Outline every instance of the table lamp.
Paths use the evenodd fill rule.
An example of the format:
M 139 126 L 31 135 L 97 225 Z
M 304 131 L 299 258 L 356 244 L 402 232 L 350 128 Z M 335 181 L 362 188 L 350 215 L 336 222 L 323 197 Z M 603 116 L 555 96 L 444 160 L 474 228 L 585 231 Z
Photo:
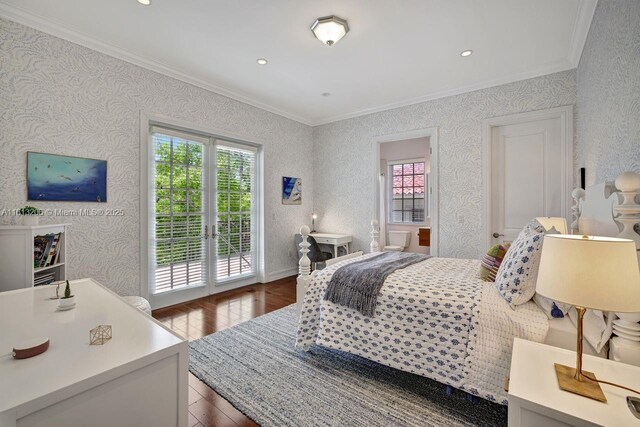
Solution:
M 640 312 L 640 275 L 635 245 L 633 240 L 604 237 L 569 235 L 546 235 L 544 240 L 538 274 L 536 292 L 553 300 L 574 305 L 578 314 L 577 337 L 577 364 L 575 368 L 555 363 L 556 376 L 561 389 L 604 402 L 606 399 L 598 382 L 607 382 L 596 379 L 594 373 L 582 371 L 583 329 L 583 318 L 587 308 L 613 312 Z
M 311 218 L 312 216 L 312 222 L 311 233 L 315 233 L 316 232 L 315 227 L 315 220 L 317 219 L 317 215 L 316 213 L 312 213 Z

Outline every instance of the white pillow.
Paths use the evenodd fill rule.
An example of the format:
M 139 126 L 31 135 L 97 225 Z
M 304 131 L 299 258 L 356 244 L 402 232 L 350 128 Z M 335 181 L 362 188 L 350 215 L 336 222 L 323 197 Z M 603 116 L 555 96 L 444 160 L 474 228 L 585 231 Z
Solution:
M 588 309 L 585 314 L 583 322 L 583 331 L 584 337 L 594 349 L 599 352 L 601 351 L 608 341 L 612 334 L 612 328 L 613 316 L 609 316 L 606 320 L 602 311 Z M 573 324 L 577 329 L 577 313 L 575 309 L 571 309 L 568 314 L 570 319 Z
M 558 318 L 563 318 L 569 311 L 572 307 L 572 305 L 555 301 L 551 299 L 545 297 L 537 293 L 534 294 L 533 300 L 542 310 L 546 314 L 549 319 Z M 558 311 L 554 310 L 553 304 L 556 303 L 557 310 Z
M 501 295 L 515 310 L 515 306 L 523 304 L 530 300 L 535 294 L 537 276 L 538 272 L 542 245 L 544 238 L 544 232 L 540 232 L 530 229 L 526 226 L 519 234 L 508 250 L 504 258 L 496 275 L 495 285 Z

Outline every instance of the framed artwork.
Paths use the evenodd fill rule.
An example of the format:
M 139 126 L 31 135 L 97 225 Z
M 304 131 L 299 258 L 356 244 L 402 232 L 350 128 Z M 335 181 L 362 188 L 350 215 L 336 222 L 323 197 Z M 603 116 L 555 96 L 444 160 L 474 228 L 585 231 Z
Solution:
M 302 182 L 300 178 L 290 177 L 283 177 L 282 188 L 282 204 L 287 205 L 301 205 L 302 199 Z
M 92 202 L 107 202 L 107 161 L 94 159 L 33 152 L 27 152 L 27 198 L 31 201 L 69 201 Z

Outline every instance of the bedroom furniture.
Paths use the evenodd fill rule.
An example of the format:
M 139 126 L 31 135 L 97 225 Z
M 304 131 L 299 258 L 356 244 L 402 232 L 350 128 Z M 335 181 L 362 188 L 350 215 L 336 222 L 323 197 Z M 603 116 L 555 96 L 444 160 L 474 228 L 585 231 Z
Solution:
M 634 231 L 634 226 L 640 222 L 640 204 L 635 201 L 636 197 L 640 194 L 640 174 L 630 172 L 626 172 L 618 176 L 615 181 L 615 185 L 623 198 L 622 203 L 614 207 L 614 210 L 617 215 L 616 221 L 622 224 L 623 228 L 617 237 L 622 238 L 630 239 L 634 241 L 637 249 L 640 250 L 640 235 Z
M 508 427 L 532 427 L 547 426 L 551 427 L 570 426 L 636 426 L 639 422 L 627 407 L 626 396 L 637 396 L 630 392 L 605 384 L 601 385 L 607 398 L 607 404 L 591 399 L 585 399 L 580 396 L 562 391 L 558 386 L 553 367 L 554 363 L 571 364 L 575 356 L 574 352 L 550 346 L 516 338 L 513 345 L 508 396 Z M 601 377 L 619 383 L 623 383 L 635 389 L 640 388 L 640 368 L 586 355 L 584 361 L 585 369 L 596 373 Z
M 308 244 L 309 244 L 307 256 L 310 259 L 312 270 L 316 270 L 317 265 L 316 264 L 325 262 L 333 257 L 332 253 L 322 251 L 321 247 L 317 243 L 314 237 L 308 236 Z M 298 249 L 298 259 L 300 260 L 302 256 L 302 253 L 300 249 L 300 245 L 303 240 L 302 234 L 296 234 L 294 239 L 296 246 Z
M 419 246 L 425 246 L 429 247 L 430 245 L 431 229 L 430 227 L 420 227 L 418 233 L 419 242 Z
M 560 388 L 567 391 L 605 402 L 606 399 L 598 383 L 584 377 L 594 378 L 593 374 L 582 371 L 583 318 L 587 308 L 605 311 L 635 312 L 640 311 L 640 275 L 636 255 L 635 244 L 632 240 L 604 237 L 565 235 L 550 235 L 545 236 L 538 276 L 537 292 L 541 295 L 554 300 L 574 305 L 578 313 L 577 336 L 577 368 L 556 364 L 555 368 Z
M 47 352 L 27 360 L 15 360 L 9 357 L 0 357 L 0 425 L 4 427 L 59 426 L 71 427 L 88 425 L 109 427 L 120 425 L 187 426 L 188 376 L 188 343 L 163 325 L 126 303 L 114 293 L 90 278 L 70 282 L 79 303 L 75 310 L 63 312 L 56 311 L 55 286 L 45 286 L 16 290 L 0 294 L 0 354 L 7 354 L 16 343 L 35 336 L 50 337 L 50 347 Z M 101 324 L 112 325 L 113 337 L 102 346 L 89 345 L 89 331 Z
M 408 231 L 399 231 L 391 230 L 388 232 L 389 236 L 389 245 L 385 245 L 383 248 L 383 251 L 390 251 L 401 252 L 405 250 L 405 248 L 409 246 L 411 237 L 411 233 Z
M 0 292 L 34 286 L 34 280 L 43 275 L 52 274 L 53 281 L 66 280 L 66 240 L 68 228 L 72 224 L 47 224 L 49 225 L 25 226 L 16 226 L 10 225 L 0 226 L 0 271 L 3 275 L 0 279 Z M 59 255 L 56 263 L 45 267 L 34 268 L 34 237 L 41 236 L 60 233 L 60 238 L 57 244 Z
M 640 322 L 640 313 L 616 313 L 612 328 L 614 336 L 610 341 L 610 346 L 609 359 L 633 365 L 640 366 Z
M 335 258 L 341 255 L 345 255 L 349 253 L 349 245 L 352 241 L 352 237 L 351 235 L 336 233 L 310 233 L 317 243 L 321 245 L 326 245 L 331 246 L 333 255 L 334 259 Z

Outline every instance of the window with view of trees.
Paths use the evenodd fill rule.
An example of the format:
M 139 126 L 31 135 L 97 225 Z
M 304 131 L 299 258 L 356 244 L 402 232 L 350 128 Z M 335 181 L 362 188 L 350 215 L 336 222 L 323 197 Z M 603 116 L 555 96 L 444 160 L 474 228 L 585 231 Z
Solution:
M 150 218 L 153 222 L 153 244 L 150 253 L 153 264 L 154 282 L 150 291 L 154 294 L 194 286 L 204 285 L 256 273 L 257 257 L 256 160 L 257 150 L 251 146 L 223 141 L 203 136 L 168 129 L 151 127 L 153 186 Z
M 389 165 L 389 173 L 391 177 L 389 197 L 389 210 L 390 222 L 395 223 L 424 223 L 426 214 L 426 188 L 425 161 L 406 161 L 404 162 L 395 162 Z

